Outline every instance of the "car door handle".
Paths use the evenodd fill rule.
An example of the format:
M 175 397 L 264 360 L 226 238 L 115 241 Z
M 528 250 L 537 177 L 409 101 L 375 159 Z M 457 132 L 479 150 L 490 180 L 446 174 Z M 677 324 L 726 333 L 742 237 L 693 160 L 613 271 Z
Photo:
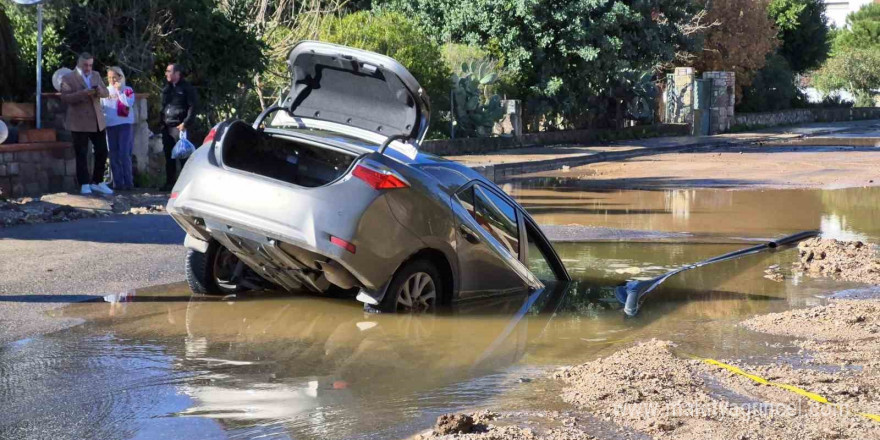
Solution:
M 480 237 L 469 227 L 461 223 L 460 227 L 460 231 L 466 240 L 473 244 L 479 244 L 481 241 Z

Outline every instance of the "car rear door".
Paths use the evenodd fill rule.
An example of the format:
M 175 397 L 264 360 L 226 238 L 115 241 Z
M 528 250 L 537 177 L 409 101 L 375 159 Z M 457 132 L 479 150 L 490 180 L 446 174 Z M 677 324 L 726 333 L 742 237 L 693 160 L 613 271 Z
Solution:
M 479 182 L 473 182 L 465 186 L 454 195 L 452 204 L 456 220 L 456 238 L 460 278 L 459 290 L 461 299 L 500 294 L 522 292 L 543 287 L 542 283 L 527 269 L 521 260 L 526 249 L 522 239 L 523 224 L 524 219 L 519 209 L 490 187 Z

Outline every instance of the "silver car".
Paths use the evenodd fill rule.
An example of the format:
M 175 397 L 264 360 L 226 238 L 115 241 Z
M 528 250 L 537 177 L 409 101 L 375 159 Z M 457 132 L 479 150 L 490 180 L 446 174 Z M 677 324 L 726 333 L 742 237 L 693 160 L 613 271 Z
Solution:
M 543 280 L 569 280 L 568 274 L 551 245 L 533 219 L 495 184 L 460 164 L 417 151 L 428 129 L 431 102 L 414 77 L 394 59 L 371 52 L 318 42 L 302 42 L 293 49 L 288 60 L 293 82 L 285 100 L 263 112 L 252 125 L 235 119 L 215 126 L 187 163 L 172 192 L 166 209 L 187 233 L 186 278 L 195 293 L 227 293 L 249 288 L 278 287 L 290 291 L 349 291 L 371 311 L 421 311 L 458 300 L 541 289 Z

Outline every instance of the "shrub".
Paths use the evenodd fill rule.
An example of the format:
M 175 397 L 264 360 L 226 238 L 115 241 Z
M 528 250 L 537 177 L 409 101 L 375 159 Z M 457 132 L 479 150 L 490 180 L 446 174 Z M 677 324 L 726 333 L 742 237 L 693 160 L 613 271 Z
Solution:
M 835 53 L 813 77 L 813 84 L 820 92 L 829 93 L 842 89 L 852 93 L 856 98 L 856 107 L 874 107 L 874 90 L 880 89 L 880 47 L 875 46 L 870 48 L 847 50 L 839 53 Z

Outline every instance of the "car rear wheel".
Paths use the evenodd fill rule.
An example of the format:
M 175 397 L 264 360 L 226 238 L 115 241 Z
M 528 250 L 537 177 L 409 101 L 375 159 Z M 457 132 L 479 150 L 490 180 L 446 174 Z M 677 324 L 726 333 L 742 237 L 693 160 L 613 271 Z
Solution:
M 244 289 L 238 283 L 246 269 L 241 261 L 227 249 L 215 241 L 211 241 L 205 254 L 189 248 L 186 258 L 186 280 L 193 293 L 224 295 L 234 293 Z
M 443 292 L 443 283 L 438 271 L 431 262 L 424 260 L 416 260 L 409 263 L 396 273 L 379 307 L 382 312 L 416 313 L 434 312 Z

